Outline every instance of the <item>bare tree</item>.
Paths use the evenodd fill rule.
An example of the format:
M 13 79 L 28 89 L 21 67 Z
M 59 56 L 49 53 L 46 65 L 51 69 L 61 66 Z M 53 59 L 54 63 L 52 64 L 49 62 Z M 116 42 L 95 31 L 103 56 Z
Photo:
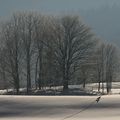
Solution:
M 35 31 L 35 41 L 37 50 L 36 65 L 36 77 L 35 75 L 36 79 L 35 77 L 36 81 L 37 82 L 36 85 L 36 89 L 37 87 L 37 83 L 38 83 L 39 90 L 40 88 L 41 90 L 42 77 L 42 73 L 43 59 L 43 51 L 44 45 L 43 44 L 45 31 L 44 28 L 45 27 L 44 20 L 45 20 L 43 16 L 41 15 L 36 15 L 36 17 L 34 21 Z M 38 73 L 38 80 L 37 77 L 37 69 L 39 69 L 38 71 L 39 75 Z
M 97 71 L 98 91 L 100 91 L 101 85 L 102 82 L 102 93 L 104 93 L 104 87 L 105 89 L 104 83 L 106 82 L 107 93 L 109 94 L 111 92 L 113 77 L 115 76 L 116 66 L 118 63 L 117 53 L 116 49 L 112 44 L 102 43 L 97 50 L 96 55 L 96 70 L 97 68 L 96 72 Z
M 110 92 L 111 94 L 112 82 L 115 75 L 117 65 L 118 61 L 117 54 L 115 53 L 117 53 L 116 49 L 112 44 L 108 44 L 106 47 L 106 86 L 108 95 Z
M 13 79 L 14 82 L 13 83 L 16 90 L 17 94 L 19 94 L 20 82 L 19 76 L 20 72 L 19 74 L 19 69 L 20 55 L 21 57 L 20 52 L 20 46 L 21 48 L 20 44 L 21 46 L 20 41 L 19 29 L 20 23 L 20 18 L 14 15 L 13 16 L 9 22 L 5 23 L 5 25 L 3 25 L 3 35 L 2 33 L 5 43 L 5 47 L 7 48 L 5 48 L 7 52 L 6 55 L 7 53 L 5 60 L 6 58 L 5 62 L 6 60 L 7 64 L 8 65 L 10 70 L 9 69 L 9 74 L 10 72 Z
M 105 62 L 106 56 L 106 46 L 103 42 L 98 49 L 97 52 L 96 56 L 97 55 L 96 59 L 97 58 L 96 62 L 97 74 L 98 78 L 97 76 L 98 82 L 98 91 L 100 91 L 100 89 L 101 85 L 100 87 L 101 83 L 102 83 L 102 93 L 104 93 L 104 89 L 105 85 L 104 87 L 105 79 L 105 75 L 106 67 L 105 69 L 106 60 Z
M 1 48 L 0 51 L 0 69 L 1 83 L 1 88 L 6 89 L 8 89 L 8 81 L 6 79 L 6 69 L 5 58 L 4 54 L 5 54 L 4 48 Z
M 80 21 L 78 16 L 63 16 L 56 24 L 55 22 L 54 28 L 55 26 L 54 34 L 56 37 L 54 43 L 56 47 L 55 52 L 56 59 L 61 69 L 63 78 L 63 90 L 67 90 L 68 88 L 68 84 L 71 77 L 74 73 L 79 67 L 80 63 L 86 58 L 88 57 L 88 54 L 92 49 L 95 43 L 94 44 L 93 34 L 91 33 L 89 28 L 87 27 Z
M 36 18 L 35 23 L 35 41 L 37 50 L 36 65 L 36 71 L 38 68 L 38 86 L 40 90 L 42 88 L 40 87 L 44 85 L 47 84 L 45 85 L 53 84 L 53 79 L 55 75 L 54 70 L 55 72 L 55 68 L 54 65 L 55 67 L 54 61 L 55 63 L 54 56 L 54 46 L 53 42 L 54 43 L 53 39 L 55 38 L 55 34 L 51 31 L 53 27 L 51 23 L 53 19 L 51 18 L 53 17 L 47 16 L 38 15 Z M 36 76 L 35 78 L 37 78 L 37 73 Z
M 27 94 L 28 92 L 28 95 L 31 90 L 31 59 L 34 52 L 34 17 L 33 13 L 23 13 L 18 15 L 22 16 L 21 17 L 21 38 L 23 43 L 23 47 L 25 54 L 26 67 L 27 73 Z

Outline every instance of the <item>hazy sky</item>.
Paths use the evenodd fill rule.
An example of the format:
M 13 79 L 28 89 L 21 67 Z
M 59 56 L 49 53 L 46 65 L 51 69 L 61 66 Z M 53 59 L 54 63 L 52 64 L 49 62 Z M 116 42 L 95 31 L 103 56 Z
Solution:
M 67 11 L 76 11 L 81 9 L 85 9 L 96 8 L 101 6 L 106 5 L 120 4 L 120 0 L 0 0 L 0 15 L 1 17 L 6 16 L 13 13 L 13 12 L 25 10 L 31 10 L 44 12 L 49 13 L 53 13 Z
M 13 13 L 19 11 L 36 11 L 44 13 L 56 14 L 60 13 L 74 13 L 74 12 L 78 14 L 82 17 L 86 24 L 88 24 L 96 34 L 97 35 L 106 40 L 110 40 L 114 42 L 115 40 L 120 44 L 119 40 L 120 36 L 120 26 L 119 21 L 120 23 L 120 17 L 119 13 L 120 9 L 120 0 L 0 0 L 0 20 L 3 20 L 8 17 Z M 110 6 L 110 10 L 109 8 Z M 105 8 L 107 9 L 104 9 Z

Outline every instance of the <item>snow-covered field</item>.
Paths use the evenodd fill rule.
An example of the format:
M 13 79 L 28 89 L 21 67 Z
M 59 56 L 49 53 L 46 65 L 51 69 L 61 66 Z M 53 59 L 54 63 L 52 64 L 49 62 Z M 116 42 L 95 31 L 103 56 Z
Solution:
M 120 82 L 113 82 L 112 84 L 112 88 L 111 93 L 114 94 L 120 94 Z M 94 91 L 97 92 L 98 90 L 98 83 L 88 83 L 90 84 L 86 84 L 86 90 L 90 91 Z M 69 88 L 82 88 L 82 85 L 69 85 Z M 57 86 L 59 87 L 52 87 L 53 90 L 60 89 L 64 88 L 61 86 Z M 0 90 L 0 95 L 5 94 L 7 91 L 8 90 Z M 24 88 L 20 88 L 20 91 L 26 91 L 26 89 Z M 8 89 L 9 92 L 14 90 L 12 89 Z M 104 87 L 106 87 L 106 85 L 104 82 Z M 46 87 L 45 89 L 49 89 L 49 86 L 48 88 Z M 106 93 L 106 88 L 105 91 Z M 101 91 L 102 91 L 102 90 L 101 89 Z
M 95 99 L 96 101 L 97 96 L 52 96 L 54 97 L 46 96 L 2 96 L 1 94 L 0 99 L 0 120 L 120 120 L 120 95 L 112 95 L 102 96 L 102 97 L 99 103 L 96 103 Z

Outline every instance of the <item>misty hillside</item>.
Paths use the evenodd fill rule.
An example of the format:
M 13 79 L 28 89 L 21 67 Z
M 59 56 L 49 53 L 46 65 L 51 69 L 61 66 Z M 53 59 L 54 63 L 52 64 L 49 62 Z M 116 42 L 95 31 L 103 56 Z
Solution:
M 83 12 L 81 12 L 81 14 L 83 18 L 88 25 L 92 27 L 92 28 L 99 37 L 106 40 L 118 43 L 120 44 L 120 7 L 116 6 L 118 5 L 113 5 L 112 7 L 108 6 L 106 6 L 96 9 L 87 10 Z

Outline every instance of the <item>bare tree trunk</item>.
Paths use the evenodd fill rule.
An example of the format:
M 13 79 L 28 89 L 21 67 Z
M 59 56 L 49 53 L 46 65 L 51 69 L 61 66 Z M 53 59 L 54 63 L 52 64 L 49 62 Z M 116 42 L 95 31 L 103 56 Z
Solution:
M 5 89 L 8 91 L 8 84 L 6 80 L 6 76 L 4 63 L 3 62 L 5 61 L 2 62 L 3 66 L 2 71 L 3 81 L 4 86 L 3 84 L 4 88 Z
M 83 82 L 83 87 L 85 90 L 86 84 L 86 79 L 84 79 Z
M 63 85 L 63 91 L 67 91 L 68 89 L 68 81 L 69 80 L 65 79 Z
M 69 77 L 68 68 L 65 62 L 65 58 L 64 57 L 63 64 L 63 70 L 62 68 L 63 76 L 63 91 L 68 91 L 68 85 Z
M 19 94 L 20 83 L 18 82 L 20 82 L 19 77 L 18 68 L 18 64 L 16 67 L 16 81 L 15 79 L 16 85 L 15 84 L 16 88 L 17 94 Z
M 31 89 L 31 78 L 30 65 L 30 57 L 29 59 L 30 56 L 28 51 L 27 53 L 27 94 L 29 94 Z
M 16 86 L 15 84 L 16 88 L 17 94 L 19 94 L 20 83 L 19 76 L 19 69 L 18 56 L 18 43 L 17 38 L 15 41 L 15 49 L 16 47 L 15 52 L 15 69 L 16 75 L 15 73 L 16 78 L 15 80 Z M 16 38 L 18 37 L 14 37 Z
M 39 74 L 38 83 L 39 91 L 41 89 L 42 77 L 42 48 L 43 50 L 42 46 L 40 50 L 39 48 Z
M 100 80 L 98 83 L 98 92 L 100 92 L 101 84 Z
M 102 80 L 102 92 L 104 95 L 104 82 Z
M 38 58 L 40 57 L 37 57 L 35 68 L 35 86 L 36 90 L 38 86 L 37 74 L 38 70 Z

